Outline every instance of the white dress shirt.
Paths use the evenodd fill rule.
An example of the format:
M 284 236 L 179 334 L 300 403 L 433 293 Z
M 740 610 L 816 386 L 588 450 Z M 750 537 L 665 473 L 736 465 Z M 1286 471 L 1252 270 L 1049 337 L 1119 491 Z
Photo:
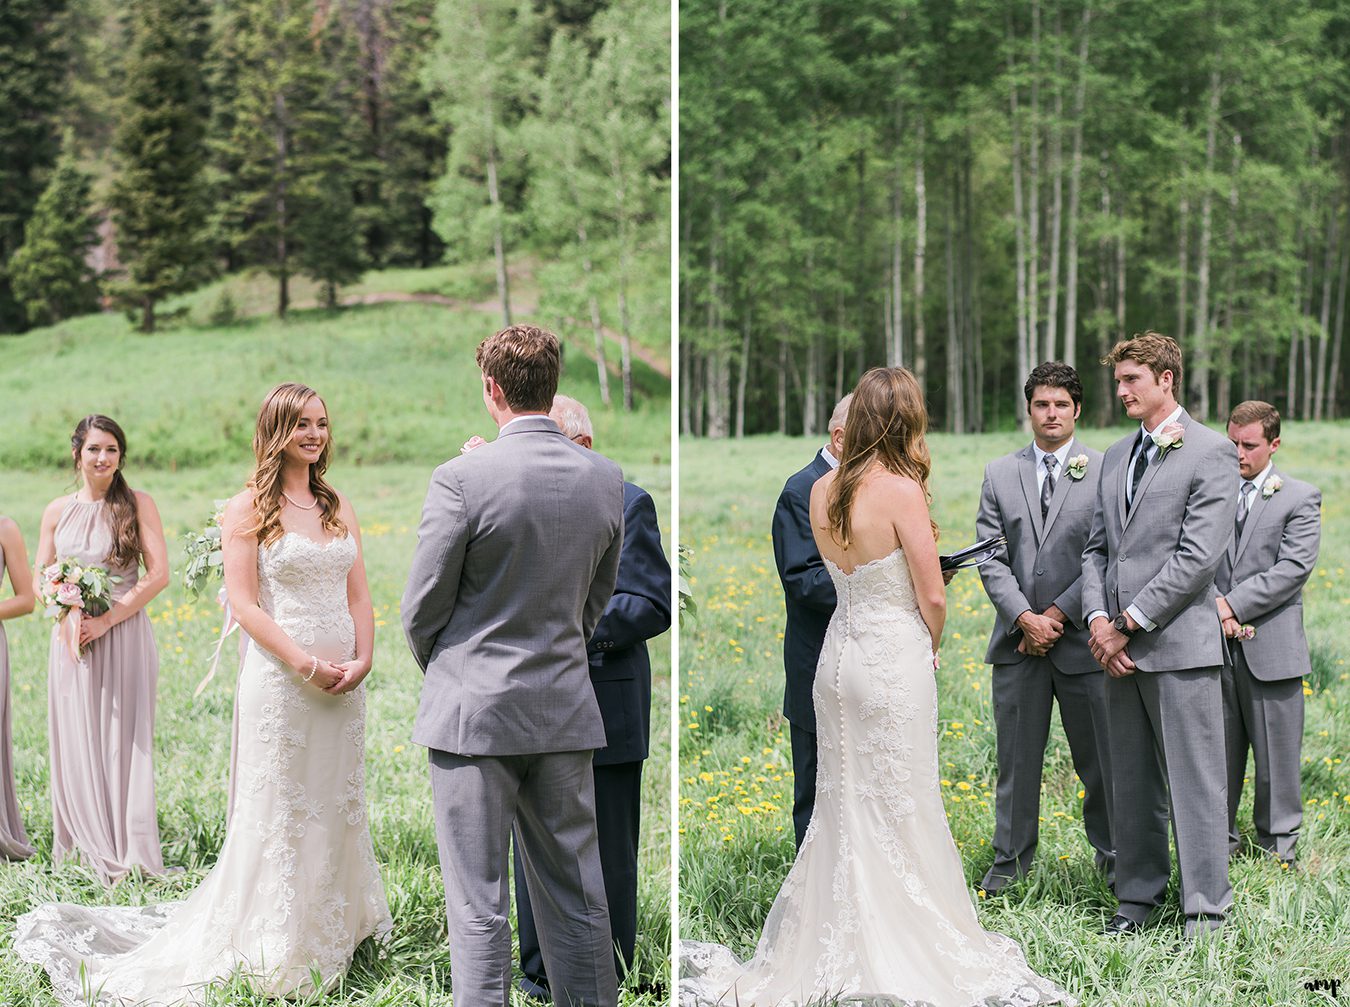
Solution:
M 820 455 L 826 462 L 830 469 L 837 469 L 840 461 L 833 454 L 828 445 L 821 447 Z
M 1055 477 L 1057 481 L 1063 476 L 1067 463 L 1069 450 L 1072 444 L 1072 437 L 1059 448 L 1053 452 L 1045 452 L 1034 440 L 1032 444 L 1035 458 L 1038 494 L 1043 488 L 1046 474 L 1044 459 L 1047 454 L 1053 454 L 1056 459 Z

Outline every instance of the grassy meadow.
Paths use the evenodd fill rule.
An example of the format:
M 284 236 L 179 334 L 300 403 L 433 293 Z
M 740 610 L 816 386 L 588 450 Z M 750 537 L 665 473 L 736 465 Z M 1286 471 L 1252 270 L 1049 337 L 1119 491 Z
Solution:
M 1099 935 L 1116 902 L 1096 873 L 1081 823 L 1081 792 L 1057 715 L 1053 724 L 1043 783 L 1040 844 L 1032 874 L 997 897 L 977 900 L 982 923 L 1020 940 L 1032 967 L 1062 984 L 1087 1005 L 1297 1005 L 1332 1002 L 1332 993 L 1305 987 L 1317 979 L 1350 981 L 1350 771 L 1343 760 L 1350 745 L 1350 646 L 1340 636 L 1350 608 L 1350 425 L 1287 424 L 1277 461 L 1286 472 L 1320 485 L 1324 495 L 1322 555 L 1304 594 L 1314 673 L 1306 683 L 1303 795 L 1307 807 L 1294 872 L 1248 849 L 1230 868 L 1236 900 L 1220 940 L 1182 944 L 1175 871 L 1167 902 L 1143 936 L 1122 941 Z M 694 549 L 691 573 L 698 614 L 681 628 L 679 694 L 679 888 L 681 937 L 726 943 L 744 957 L 751 954 L 770 905 L 793 859 L 791 746 L 781 713 L 783 604 L 770 541 L 771 516 L 781 485 L 821 446 L 815 440 L 761 437 L 739 442 L 680 442 L 680 530 L 682 543 Z M 967 571 L 951 584 L 938 680 L 942 788 L 971 891 L 990 864 L 996 760 L 989 669 L 982 661 L 994 615 L 976 573 Z M 932 489 L 943 552 L 971 543 L 984 463 L 1025 443 L 1025 437 L 1011 434 L 930 437 L 934 466 Z M 1103 449 L 1126 431 L 1080 430 L 1087 444 Z M 1247 844 L 1252 840 L 1250 783 L 1238 818 Z
M 382 304 L 337 312 L 298 311 L 285 321 L 252 317 L 224 327 L 192 317 L 153 337 L 135 334 L 119 316 L 95 316 L 0 342 L 0 511 L 20 522 L 31 554 L 43 505 L 74 486 L 67 466 L 69 433 L 79 415 L 98 410 L 116 417 L 129 434 L 129 482 L 153 495 L 163 515 L 174 569 L 180 571 L 183 536 L 209 519 L 213 500 L 237 492 L 249 470 L 253 419 L 264 392 L 280 380 L 304 380 L 326 396 L 337 450 L 328 478 L 352 499 L 360 519 L 377 623 L 374 669 L 368 679 L 367 788 L 374 845 L 395 922 L 392 951 L 380 957 L 367 942 L 339 989 L 301 1002 L 378 1007 L 451 1004 L 449 955 L 424 750 L 408 740 L 422 679 L 403 642 L 398 609 L 429 473 L 471 435 L 490 433 L 472 353 L 478 341 L 498 326 L 493 313 L 425 304 Z M 191 600 L 176 580 L 149 608 L 160 652 L 156 740 L 157 798 L 165 861 L 187 871 L 165 879 L 131 880 L 105 891 L 90 872 L 72 864 L 51 869 L 45 672 L 49 624 L 38 615 L 9 622 L 16 782 L 25 822 L 39 854 L 29 862 L 0 865 L 0 949 L 8 948 L 14 917 L 44 900 L 135 903 L 176 898 L 194 887 L 215 861 L 223 841 L 233 693 L 232 674 L 224 670 L 198 700 L 192 698 L 219 634 L 220 614 L 213 597 Z M 663 728 L 669 721 L 669 634 L 652 642 L 654 737 L 644 776 L 638 963 L 623 985 L 621 1004 L 664 1004 L 670 939 L 670 740 Z M 652 492 L 672 554 L 668 385 L 638 363 L 641 401 L 633 415 L 600 408 L 594 366 L 581 354 L 589 335 L 569 342 L 562 390 L 592 405 L 597 448 L 622 463 L 626 476 Z M 45 974 L 11 955 L 0 954 L 0 1004 L 53 1004 Z M 265 1004 L 239 980 L 211 992 L 211 1005 Z M 398 285 L 416 281 L 402 270 Z M 379 274 L 365 284 L 381 288 Z

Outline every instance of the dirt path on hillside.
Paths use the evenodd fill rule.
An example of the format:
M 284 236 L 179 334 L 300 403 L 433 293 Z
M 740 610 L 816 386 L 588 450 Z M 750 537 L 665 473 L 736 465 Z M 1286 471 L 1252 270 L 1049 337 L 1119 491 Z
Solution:
M 435 293 L 420 292 L 385 291 L 346 296 L 339 300 L 343 307 L 371 305 L 386 303 L 416 303 L 433 304 L 462 310 L 468 309 L 490 313 L 498 312 L 500 305 L 496 300 L 472 303 Z M 671 377 L 671 363 L 649 348 L 634 342 L 630 345 L 632 354 L 668 381 Z M 537 305 L 527 300 L 514 299 L 515 308 L 523 314 L 531 314 L 537 310 Z M 595 359 L 593 342 L 577 338 L 573 340 L 593 362 Z M 619 363 L 606 357 L 607 370 L 617 377 L 620 373 Z M 607 338 L 619 342 L 619 335 L 607 327 L 602 327 L 602 331 Z

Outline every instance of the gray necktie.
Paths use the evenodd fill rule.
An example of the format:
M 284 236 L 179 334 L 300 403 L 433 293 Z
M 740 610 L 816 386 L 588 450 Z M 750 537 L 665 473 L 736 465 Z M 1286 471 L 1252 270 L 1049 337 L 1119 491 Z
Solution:
M 1043 458 L 1043 462 L 1046 472 L 1042 485 L 1040 497 L 1040 503 L 1043 521 L 1047 516 L 1055 488 L 1055 470 L 1057 463 L 1056 455 L 1046 453 Z
M 1251 495 L 1255 489 L 1254 483 L 1248 480 L 1244 480 L 1240 489 L 1240 497 L 1236 513 L 1235 523 L 1236 535 L 1240 538 L 1250 510 L 1250 503 Z
M 1127 511 L 1132 508 L 1139 487 L 1149 463 L 1149 452 L 1152 442 L 1141 429 L 1138 451 L 1132 470 L 1129 492 L 1127 496 Z

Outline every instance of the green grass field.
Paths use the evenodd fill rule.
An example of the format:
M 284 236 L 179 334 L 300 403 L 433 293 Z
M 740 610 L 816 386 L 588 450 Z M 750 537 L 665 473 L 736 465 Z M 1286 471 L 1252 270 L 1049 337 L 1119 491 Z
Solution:
M 1324 532 L 1320 561 L 1304 594 L 1315 672 L 1305 685 L 1307 707 L 1303 779 L 1305 815 L 1295 872 L 1249 852 L 1231 866 L 1236 902 L 1220 940 L 1182 945 L 1175 873 L 1168 903 L 1146 935 L 1121 941 L 1098 935 L 1115 906 L 1108 887 L 1096 876 L 1081 824 L 1080 790 L 1057 717 L 1052 730 L 1043 787 L 1041 841 L 1033 873 L 998 897 L 978 901 L 982 924 L 1020 940 L 1033 967 L 1058 981 L 1088 1005 L 1297 1005 L 1332 1002 L 1331 993 L 1304 988 L 1316 979 L 1350 981 L 1350 772 L 1342 760 L 1350 746 L 1350 724 L 1341 711 L 1350 701 L 1350 645 L 1339 637 L 1350 611 L 1350 426 L 1288 424 L 1278 462 L 1288 472 L 1322 487 Z M 793 858 L 790 747 L 781 711 L 783 605 L 768 529 L 782 481 L 809 461 L 819 442 L 762 436 L 742 442 L 680 442 L 680 540 L 694 549 L 692 576 L 699 615 L 681 628 L 679 695 L 679 876 L 681 936 L 726 943 L 744 957 L 752 953 L 767 911 Z M 996 765 L 989 671 L 982 658 L 994 616 L 976 573 L 964 572 L 951 584 L 939 679 L 940 752 L 948 815 L 972 888 L 990 864 Z M 1023 445 L 1026 439 L 1012 433 L 929 439 L 935 466 L 932 488 L 944 552 L 971 542 L 984 462 Z M 1125 431 L 1085 430 L 1082 439 L 1102 450 Z M 1251 787 L 1246 787 L 1240 819 L 1250 839 Z
M 450 972 L 425 751 L 408 740 L 422 679 L 404 644 L 397 613 L 429 472 L 473 433 L 487 434 L 491 426 L 481 402 L 472 348 L 497 326 L 491 314 L 401 303 L 327 313 L 302 310 L 285 322 L 256 318 L 222 330 L 191 323 L 154 336 L 134 335 L 120 317 L 100 315 L 5 341 L 0 352 L 0 398 L 5 404 L 0 444 L 0 512 L 18 519 L 32 552 L 44 503 L 73 487 L 65 448 L 75 418 L 95 409 L 113 414 L 129 433 L 129 482 L 153 495 L 164 517 L 172 560 L 181 568 L 182 535 L 210 518 L 213 500 L 237 492 L 249 471 L 252 419 L 264 393 L 280 379 L 302 379 L 325 395 L 339 451 L 328 477 L 352 499 L 360 518 L 377 621 L 375 663 L 368 682 L 367 781 L 374 844 L 395 922 L 393 951 L 381 958 L 366 944 L 340 989 L 311 1003 L 393 1007 L 450 1004 Z M 211 597 L 192 602 L 176 581 L 150 608 L 160 653 L 156 743 L 157 796 L 165 862 L 188 868 L 182 876 L 124 883 L 107 892 L 79 866 L 51 869 L 45 674 L 49 625 L 38 614 L 9 622 L 16 783 L 29 834 L 40 853 L 26 863 L 0 865 L 0 949 L 9 947 L 13 918 L 42 900 L 137 903 L 174 898 L 195 886 L 214 861 L 223 842 L 233 677 L 223 672 L 197 701 L 191 698 L 217 640 L 220 613 Z M 670 843 L 669 634 L 653 641 L 655 735 L 645 772 L 638 963 L 620 998 L 628 1006 L 665 1003 L 639 986 L 667 982 L 670 935 Z M 670 553 L 669 391 L 650 371 L 642 377 L 647 393 L 634 415 L 601 411 L 590 361 L 569 352 L 562 389 L 593 406 L 598 448 L 623 464 L 625 475 L 653 493 Z M 52 1004 L 45 976 L 11 955 L 0 955 L 0 1004 Z M 212 993 L 212 1005 L 266 1003 L 237 981 Z

